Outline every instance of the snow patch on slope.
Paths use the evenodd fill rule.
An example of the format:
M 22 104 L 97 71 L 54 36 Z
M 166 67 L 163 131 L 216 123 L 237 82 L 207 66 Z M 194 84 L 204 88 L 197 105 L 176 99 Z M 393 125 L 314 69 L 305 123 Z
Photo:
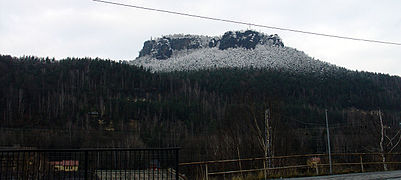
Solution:
M 287 47 L 280 47 L 265 45 L 257 45 L 255 49 L 235 48 L 231 48 L 224 50 L 220 50 L 217 48 L 205 48 L 189 50 L 174 51 L 173 56 L 165 60 L 158 60 L 149 55 L 137 58 L 136 60 L 130 61 L 132 65 L 141 66 L 154 72 L 188 71 L 224 68 L 251 68 L 281 70 L 303 73 L 313 73 L 317 72 L 324 73 L 336 71 L 340 68 L 328 63 L 313 59 L 304 53 L 295 49 Z

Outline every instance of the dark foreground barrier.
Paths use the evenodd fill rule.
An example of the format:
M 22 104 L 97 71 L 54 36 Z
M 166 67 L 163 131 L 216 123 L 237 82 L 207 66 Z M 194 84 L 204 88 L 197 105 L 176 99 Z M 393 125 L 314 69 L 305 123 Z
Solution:
M 0 150 L 0 180 L 39 179 L 60 179 L 67 180 L 71 179 L 78 180 L 89 180 L 118 179 L 128 179 L 132 180 L 137 179 L 167 180 L 180 179 L 178 162 L 179 148 L 160 148 L 156 149 L 68 149 L 46 150 Z

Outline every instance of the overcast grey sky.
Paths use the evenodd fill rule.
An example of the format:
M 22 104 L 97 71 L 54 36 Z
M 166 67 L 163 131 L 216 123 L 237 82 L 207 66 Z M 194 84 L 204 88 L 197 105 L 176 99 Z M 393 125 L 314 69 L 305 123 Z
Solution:
M 136 58 L 144 42 L 152 37 L 178 33 L 217 36 L 229 30 L 240 30 L 253 29 L 269 34 L 279 34 L 286 45 L 302 51 L 315 58 L 350 69 L 378 72 L 401 76 L 401 46 L 361 42 L 308 35 L 220 22 L 199 19 L 111 5 L 95 2 L 91 0 L 0 0 L 0 54 L 8 54 L 13 56 L 32 55 L 43 57 L 54 57 L 58 59 L 68 57 L 98 57 L 116 60 L 131 60 Z M 116 2 L 214 17 L 248 22 L 258 24 L 296 29 L 337 35 L 396 42 L 401 43 L 401 0 L 333 0 L 329 1 L 315 0 L 250 0 L 244 1 L 228 0 L 110 0 Z

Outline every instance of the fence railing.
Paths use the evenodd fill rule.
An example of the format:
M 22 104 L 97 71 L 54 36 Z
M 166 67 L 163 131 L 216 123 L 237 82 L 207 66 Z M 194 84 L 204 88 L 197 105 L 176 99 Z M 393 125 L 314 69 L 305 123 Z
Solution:
M 308 175 L 315 175 L 328 174 L 328 168 L 330 165 L 328 161 L 328 154 L 307 154 L 305 155 L 296 155 L 267 157 L 269 158 L 262 157 L 239 159 L 219 160 L 199 162 L 192 162 L 182 163 L 178 164 L 184 169 L 188 168 L 192 169 L 191 174 L 186 174 L 195 179 L 209 179 L 210 177 L 225 176 L 234 176 L 243 175 L 247 173 L 265 173 L 270 177 L 274 177 L 290 175 L 296 176 L 299 175 L 303 176 Z M 332 153 L 332 159 L 333 173 L 363 172 L 370 171 L 384 170 L 383 165 L 390 167 L 390 169 L 401 169 L 401 153 L 385 153 L 386 161 L 382 162 L 382 153 Z M 267 166 L 267 162 L 271 162 L 271 167 Z
M 174 180 L 182 179 L 179 175 L 179 148 L 159 148 L 155 149 L 69 149 L 47 150 L 0 150 L 0 179 L 8 179 L 12 180 L 27 179 L 76 179 L 89 180 L 118 179 L 149 179 Z

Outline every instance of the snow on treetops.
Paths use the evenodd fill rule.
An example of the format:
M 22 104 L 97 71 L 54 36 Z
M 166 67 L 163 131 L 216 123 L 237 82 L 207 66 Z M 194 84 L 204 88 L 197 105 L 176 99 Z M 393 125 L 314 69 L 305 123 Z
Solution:
M 324 73 L 333 72 L 339 69 L 339 67 L 330 64 L 310 57 L 304 53 L 295 49 L 271 43 L 260 43 L 260 41 L 251 48 L 237 45 L 230 45 L 224 49 L 220 48 L 218 44 L 214 46 L 204 46 L 205 41 L 203 36 L 203 43 L 199 43 L 200 46 L 196 48 L 182 48 L 178 50 L 172 49 L 169 57 L 165 59 L 155 58 L 158 57 L 151 54 L 156 50 L 149 50 L 150 53 L 141 56 L 130 62 L 132 65 L 141 66 L 154 72 L 188 71 L 212 69 L 225 68 L 248 68 L 263 69 L 282 70 L 301 73 Z M 254 41 L 255 34 L 249 35 L 249 32 L 246 36 L 253 38 L 249 38 L 250 42 Z M 239 33 L 231 32 L 232 35 L 238 36 Z M 169 36 L 169 38 L 174 38 L 173 36 Z M 191 36 L 195 38 L 200 36 Z M 244 39 L 245 35 L 240 38 Z M 194 44 L 193 42 L 188 44 Z

